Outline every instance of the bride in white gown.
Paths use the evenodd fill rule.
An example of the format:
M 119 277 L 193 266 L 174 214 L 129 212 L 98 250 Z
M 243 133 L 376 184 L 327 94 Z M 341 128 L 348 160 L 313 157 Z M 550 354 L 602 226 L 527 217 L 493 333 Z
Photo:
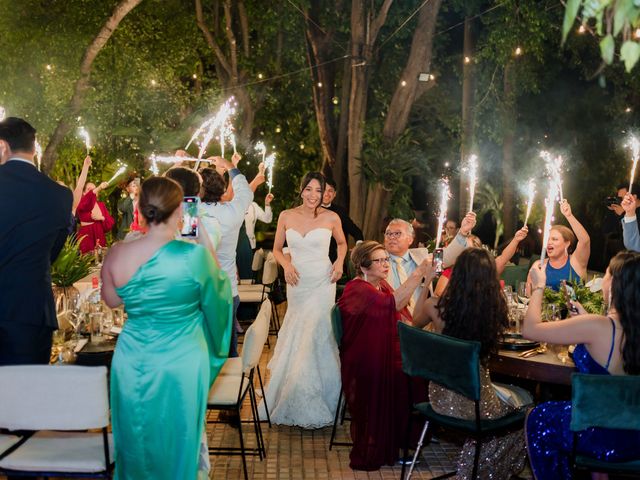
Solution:
M 317 428 L 332 424 L 341 384 L 339 353 L 332 332 L 330 310 L 335 301 L 336 282 L 342 275 L 342 268 L 347 247 L 339 216 L 332 211 L 319 207 L 325 187 L 324 177 L 319 172 L 310 172 L 302 179 L 301 192 L 302 205 L 282 212 L 279 216 L 273 251 L 276 260 L 283 266 L 287 285 L 287 311 L 278 338 L 273 356 L 268 365 L 271 374 L 269 383 L 265 390 L 265 397 L 270 410 L 271 421 L 276 424 L 299 426 L 306 428 Z M 328 257 L 328 252 L 331 236 L 335 237 L 338 248 L 338 257 L 333 266 Z M 283 252 L 285 237 L 289 250 L 288 255 Z M 261 417 L 265 417 L 263 405 L 260 405 Z

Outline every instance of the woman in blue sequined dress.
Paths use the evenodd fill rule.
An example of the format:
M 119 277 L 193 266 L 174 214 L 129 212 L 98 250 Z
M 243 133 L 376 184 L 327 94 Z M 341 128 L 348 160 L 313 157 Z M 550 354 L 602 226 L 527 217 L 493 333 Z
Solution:
M 612 259 L 603 280 L 603 294 L 609 307 L 607 316 L 589 314 L 576 302 L 580 315 L 558 322 L 541 323 L 541 312 L 543 293 L 546 280 L 545 272 L 534 265 L 530 273 L 533 285 L 531 298 L 522 329 L 523 336 L 529 339 L 558 344 L 578 344 L 574 352 L 574 360 L 577 370 L 582 373 L 610 375 L 640 375 L 640 298 L 637 294 L 640 288 L 640 253 L 621 252 Z M 570 457 L 573 446 L 573 434 L 569 428 L 571 417 L 571 402 L 545 402 L 532 410 L 526 421 L 526 432 L 529 457 L 535 477 L 540 480 L 564 480 L 572 478 Z M 602 460 L 621 461 L 637 458 L 639 453 L 640 435 L 637 431 L 594 428 L 579 434 L 577 452 Z

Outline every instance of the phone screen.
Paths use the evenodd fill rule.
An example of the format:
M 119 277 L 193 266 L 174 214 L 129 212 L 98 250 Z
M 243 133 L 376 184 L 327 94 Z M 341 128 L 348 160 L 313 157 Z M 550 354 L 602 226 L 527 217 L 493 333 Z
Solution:
M 199 199 L 198 197 L 184 197 L 182 205 L 183 210 L 181 236 L 185 238 L 198 238 L 199 222 L 198 213 Z
M 435 267 L 435 273 L 439 274 L 442 273 L 443 269 L 443 248 L 439 248 L 434 251 L 433 258 L 433 264 Z

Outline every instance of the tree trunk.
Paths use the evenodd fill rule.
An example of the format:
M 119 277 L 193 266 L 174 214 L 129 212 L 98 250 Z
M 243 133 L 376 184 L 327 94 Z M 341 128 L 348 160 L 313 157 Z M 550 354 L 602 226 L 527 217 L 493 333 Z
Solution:
M 441 0 L 431 0 L 420 11 L 408 59 L 391 101 L 383 129 L 383 136 L 386 142 L 393 143 L 406 129 L 412 107 L 416 100 L 430 88 L 434 85 L 434 81 L 420 82 L 418 78 L 420 73 L 428 73 L 431 67 L 433 40 L 438 12 L 441 4 Z M 380 239 L 384 225 L 390 197 L 389 193 L 378 183 L 369 188 L 368 208 L 364 217 L 363 230 L 365 238 Z
M 340 117 L 338 125 L 337 137 L 336 156 L 335 164 L 333 169 L 334 179 L 337 185 L 338 190 L 337 195 L 337 203 L 348 210 L 349 208 L 349 189 L 347 165 L 348 145 L 348 132 L 350 112 L 349 108 L 349 104 L 351 85 L 351 77 L 352 61 L 346 60 L 343 64 L 342 91 L 340 101 Z
M 517 115 L 515 97 L 515 74 L 513 61 L 509 61 L 505 67 L 503 82 L 504 103 L 502 115 L 503 145 L 502 173 L 503 207 L 503 216 L 504 232 L 505 238 L 511 238 L 515 232 L 515 213 L 514 205 L 515 201 L 513 176 L 515 131 L 516 127 Z
M 80 68 L 80 77 L 76 82 L 73 95 L 69 103 L 67 111 L 62 117 L 52 135 L 43 155 L 42 164 L 43 171 L 48 174 L 54 168 L 57 157 L 57 150 L 72 126 L 71 119 L 77 116 L 82 106 L 85 93 L 89 85 L 90 76 L 93 62 L 99 53 L 106 44 L 120 23 L 130 11 L 140 4 L 142 0 L 122 0 L 115 8 L 111 16 L 106 22 L 86 50 L 83 57 Z
M 463 66 L 462 101 L 462 113 L 460 159 L 461 164 L 465 163 L 472 151 L 474 136 L 474 128 L 475 76 L 474 41 L 472 25 L 472 19 L 466 16 L 464 25 Z M 459 218 L 461 219 L 469 208 L 468 178 L 460 174 L 459 191 Z

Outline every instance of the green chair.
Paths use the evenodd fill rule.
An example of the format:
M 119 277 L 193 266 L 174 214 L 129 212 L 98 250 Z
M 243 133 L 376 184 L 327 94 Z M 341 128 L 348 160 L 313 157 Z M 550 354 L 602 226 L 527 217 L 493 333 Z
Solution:
M 583 374 L 577 373 L 572 375 L 572 411 L 570 427 L 574 434 L 572 458 L 573 469 L 583 469 L 591 471 L 623 474 L 640 473 L 640 452 L 635 460 L 623 462 L 610 462 L 596 459 L 576 452 L 578 433 L 592 427 L 615 429 L 640 430 L 640 376 L 604 375 Z
M 481 390 L 480 371 L 480 342 L 466 341 L 447 336 L 426 331 L 399 322 L 398 326 L 403 370 L 407 375 L 432 381 L 473 401 L 475 405 L 475 418 L 471 421 L 437 413 L 428 401 L 413 405 L 415 409 L 427 419 L 423 428 L 406 480 L 410 478 L 430 422 L 437 425 L 455 430 L 473 438 L 476 444 L 472 479 L 477 478 L 479 457 L 483 439 L 523 428 L 525 410 L 518 410 L 494 420 L 482 419 L 480 415 L 480 394 Z M 449 478 L 458 472 L 451 472 L 435 478 Z M 405 459 L 409 453 L 405 446 Z M 401 478 L 405 478 L 403 465 Z
M 332 433 L 330 439 L 329 450 L 331 450 L 334 445 L 339 446 L 352 446 L 352 442 L 339 442 L 335 441 L 336 432 L 339 419 L 341 424 L 344 424 L 346 413 L 346 399 L 344 398 L 342 386 L 341 386 L 333 424 Z M 341 314 L 337 303 L 331 308 L 331 320 L 333 333 L 338 347 L 340 347 L 343 334 Z

